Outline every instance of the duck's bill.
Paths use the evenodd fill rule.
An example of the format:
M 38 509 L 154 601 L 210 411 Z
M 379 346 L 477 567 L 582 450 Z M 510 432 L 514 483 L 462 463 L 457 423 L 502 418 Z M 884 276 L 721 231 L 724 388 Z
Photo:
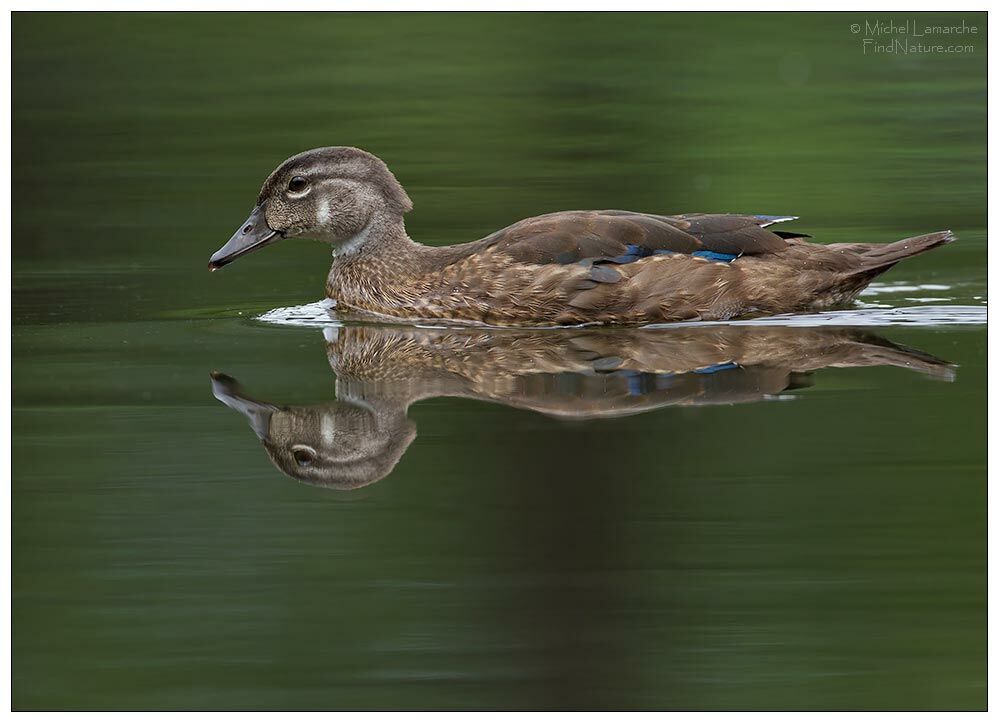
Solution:
M 220 402 L 244 415 L 247 419 L 251 427 L 260 439 L 266 439 L 268 435 L 271 416 L 278 408 L 273 405 L 251 399 L 244 394 L 239 384 L 235 379 L 214 370 L 211 374 L 212 384 L 212 393 Z
M 263 203 L 255 208 L 248 218 L 234 234 L 225 245 L 212 255 L 209 264 L 209 270 L 214 271 L 242 256 L 282 238 L 281 233 L 270 228 L 267 223 Z

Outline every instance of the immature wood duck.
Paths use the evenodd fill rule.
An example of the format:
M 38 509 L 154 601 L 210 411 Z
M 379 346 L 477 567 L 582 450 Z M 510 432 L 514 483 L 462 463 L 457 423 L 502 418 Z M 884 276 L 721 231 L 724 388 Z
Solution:
M 951 231 L 941 231 L 886 244 L 844 243 L 823 245 L 807 242 L 808 235 L 770 228 L 795 216 L 714 214 L 661 215 L 618 210 L 557 212 L 522 220 L 475 242 L 441 247 L 424 246 L 409 238 L 402 219 L 413 203 L 385 163 L 370 153 L 352 147 L 325 147 L 291 156 L 268 176 L 247 221 L 209 261 L 213 271 L 248 253 L 285 238 L 310 237 L 330 243 L 334 259 L 326 282 L 326 295 L 337 302 L 338 311 L 409 320 L 443 319 L 492 325 L 533 326 L 596 324 L 642 324 L 698 320 L 725 320 L 740 316 L 815 311 L 849 303 L 876 277 L 902 260 L 954 240 Z
M 273 463 L 290 477 L 318 486 L 349 489 L 365 486 L 388 475 L 416 437 L 416 426 L 408 415 L 409 406 L 423 399 L 446 396 L 499 403 L 563 419 L 586 420 L 636 414 L 668 406 L 696 406 L 755 402 L 777 398 L 786 391 L 811 385 L 811 372 L 826 367 L 893 366 L 907 368 L 944 380 L 954 379 L 954 367 L 937 358 L 859 330 L 765 326 L 696 325 L 661 329 L 596 329 L 524 330 L 440 329 L 360 325 L 327 330 L 326 356 L 336 377 L 336 401 L 306 406 L 280 406 L 249 398 L 232 377 L 213 372 L 212 391 L 221 402 L 245 415 Z

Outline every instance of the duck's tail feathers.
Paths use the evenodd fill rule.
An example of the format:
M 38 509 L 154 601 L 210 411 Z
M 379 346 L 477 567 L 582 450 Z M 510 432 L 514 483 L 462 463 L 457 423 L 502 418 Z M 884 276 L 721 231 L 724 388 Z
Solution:
M 917 236 L 886 244 L 865 244 L 861 254 L 861 263 L 850 273 L 871 278 L 886 271 L 900 261 L 954 241 L 957 237 L 949 230 Z

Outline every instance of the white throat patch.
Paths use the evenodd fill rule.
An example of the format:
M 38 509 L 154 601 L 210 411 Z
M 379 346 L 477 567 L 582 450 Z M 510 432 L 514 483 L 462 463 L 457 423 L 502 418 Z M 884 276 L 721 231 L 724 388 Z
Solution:
M 348 239 L 338 246 L 333 246 L 333 251 L 334 255 L 341 256 L 349 255 L 357 251 L 365 242 L 370 234 L 372 224 L 369 222 L 363 229 L 352 237 Z

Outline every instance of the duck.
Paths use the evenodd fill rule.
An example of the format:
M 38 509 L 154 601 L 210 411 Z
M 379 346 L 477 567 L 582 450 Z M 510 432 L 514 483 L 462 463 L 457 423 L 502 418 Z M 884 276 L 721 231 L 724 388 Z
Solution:
M 448 397 L 502 405 L 560 420 L 580 422 L 642 414 L 664 408 L 744 404 L 771 401 L 813 385 L 815 373 L 826 368 L 898 367 L 949 383 L 956 375 L 954 364 L 858 328 L 761 325 L 685 325 L 659 328 L 487 329 L 472 327 L 429 328 L 410 325 L 360 324 L 323 329 L 326 358 L 334 377 L 335 400 L 303 405 L 280 405 L 250 396 L 235 378 L 217 370 L 211 374 L 212 394 L 217 400 L 245 417 L 273 465 L 284 474 L 308 485 L 343 490 L 359 489 L 389 476 L 418 435 L 409 409 L 419 401 Z
M 528 327 L 599 325 L 643 325 L 674 322 L 725 321 L 741 317 L 813 312 L 849 305 L 869 283 L 901 261 L 955 240 L 949 229 L 888 243 L 814 243 L 808 234 L 772 228 L 797 219 L 796 215 L 697 213 L 667 215 L 621 210 L 560 211 L 524 219 L 475 241 L 447 246 L 424 245 L 409 238 L 403 218 L 414 207 L 407 193 L 383 160 L 362 149 L 342 145 L 311 149 L 288 158 L 267 176 L 250 216 L 208 262 L 212 272 L 249 253 L 289 238 L 311 238 L 331 245 L 333 258 L 324 290 L 339 314 L 407 322 L 440 320 L 473 325 Z

